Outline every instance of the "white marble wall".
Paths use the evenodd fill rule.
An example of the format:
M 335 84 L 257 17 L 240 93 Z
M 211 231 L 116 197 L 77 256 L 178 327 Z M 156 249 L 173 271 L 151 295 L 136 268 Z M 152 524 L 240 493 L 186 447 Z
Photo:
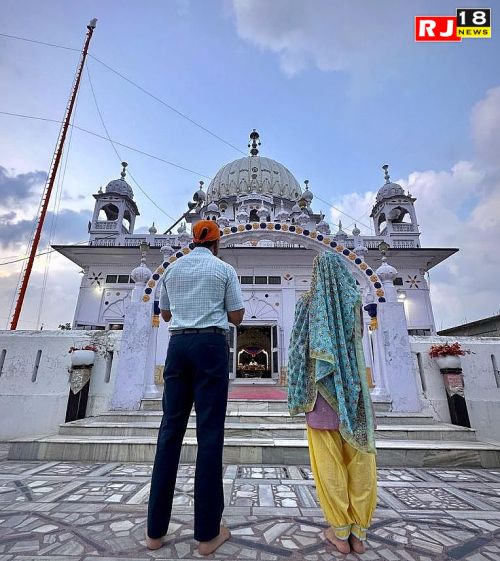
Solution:
M 464 376 L 464 390 L 471 426 L 476 429 L 479 439 L 500 441 L 500 374 L 494 371 L 492 356 L 496 357 L 496 364 L 500 366 L 500 338 L 468 337 L 410 336 L 410 343 L 414 359 L 415 377 L 421 389 L 425 411 L 442 421 L 449 422 L 449 413 L 442 376 L 436 363 L 427 355 L 431 345 L 441 343 L 458 341 L 464 349 L 469 349 L 473 353 L 460 358 Z M 417 354 L 420 355 L 421 368 L 418 367 Z
M 5 348 L 6 354 L 0 377 L 0 440 L 26 436 L 56 433 L 60 423 L 64 423 L 69 391 L 69 378 L 70 356 L 68 351 L 71 346 L 97 345 L 101 351 L 97 355 L 92 371 L 87 412 L 89 416 L 108 410 L 117 368 L 120 346 L 121 332 L 47 331 L 0 331 L 0 354 Z M 109 382 L 105 381 L 109 349 L 114 353 Z M 36 379 L 32 381 L 38 350 L 42 351 Z

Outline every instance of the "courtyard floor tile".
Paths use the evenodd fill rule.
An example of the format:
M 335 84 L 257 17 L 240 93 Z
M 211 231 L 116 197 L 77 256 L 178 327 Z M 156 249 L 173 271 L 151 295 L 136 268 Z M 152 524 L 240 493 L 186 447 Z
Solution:
M 198 560 L 192 528 L 194 469 L 192 465 L 180 465 L 172 518 L 166 545 L 156 552 L 148 552 L 143 546 L 151 464 L 7 461 L 7 445 L 0 445 L 0 561 L 81 561 Z M 361 556 L 351 554 L 347 559 L 362 559 L 369 561 L 500 561 L 500 471 L 483 469 L 435 469 L 379 468 L 379 503 L 369 537 L 367 553 Z M 249 465 L 227 465 L 225 469 L 224 484 L 226 507 L 224 518 L 233 536 L 211 559 L 270 561 L 290 560 L 321 561 L 345 558 L 324 542 L 322 532 L 326 525 L 318 505 L 310 470 L 307 466 Z

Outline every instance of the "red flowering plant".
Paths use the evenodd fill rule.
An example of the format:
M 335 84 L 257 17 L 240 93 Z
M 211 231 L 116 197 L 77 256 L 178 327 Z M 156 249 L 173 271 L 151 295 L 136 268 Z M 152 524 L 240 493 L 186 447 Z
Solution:
M 430 347 L 429 354 L 431 358 L 435 358 L 447 356 L 463 356 L 467 354 L 471 354 L 471 351 L 467 349 L 463 349 L 458 342 L 450 344 L 449 343 L 433 345 Z
M 71 353 L 78 350 L 85 350 L 97 352 L 97 348 L 95 346 L 91 345 L 85 345 L 87 346 L 79 347 L 70 347 L 69 351 L 67 352 Z

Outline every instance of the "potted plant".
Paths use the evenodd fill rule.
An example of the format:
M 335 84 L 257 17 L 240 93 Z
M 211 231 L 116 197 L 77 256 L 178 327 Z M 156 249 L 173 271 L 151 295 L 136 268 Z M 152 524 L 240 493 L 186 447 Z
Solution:
M 87 345 L 82 347 L 72 347 L 68 350 L 71 356 L 71 362 L 73 367 L 84 366 L 89 366 L 93 364 L 95 359 L 95 353 L 97 350 L 95 346 L 91 345 Z
M 471 351 L 463 349 L 458 342 L 453 343 L 448 343 L 432 345 L 429 351 L 430 357 L 436 360 L 437 363 L 440 370 L 447 369 L 460 369 L 460 357 L 471 353 Z

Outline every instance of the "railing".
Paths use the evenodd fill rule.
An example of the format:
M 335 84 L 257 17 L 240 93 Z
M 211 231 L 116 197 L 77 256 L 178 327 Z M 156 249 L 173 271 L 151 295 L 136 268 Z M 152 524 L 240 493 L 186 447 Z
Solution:
M 393 243 L 393 247 L 396 248 L 412 248 L 416 247 L 415 242 L 412 240 L 394 240 Z
M 413 224 L 405 223 L 392 223 L 393 231 L 396 232 L 414 232 L 415 230 L 414 226 Z
M 103 221 L 101 222 L 96 222 L 95 227 L 96 230 L 117 230 L 117 222 L 113 221 Z
M 94 238 L 96 239 L 90 241 L 90 245 L 99 246 L 109 246 L 107 247 L 115 246 L 115 242 L 116 240 L 112 238 Z
M 127 246 L 139 246 L 141 243 L 146 242 L 147 242 L 147 239 L 145 238 L 125 238 L 124 245 Z
M 377 249 L 381 242 L 386 241 L 382 238 L 378 238 L 374 239 L 363 239 L 364 245 L 369 249 Z

